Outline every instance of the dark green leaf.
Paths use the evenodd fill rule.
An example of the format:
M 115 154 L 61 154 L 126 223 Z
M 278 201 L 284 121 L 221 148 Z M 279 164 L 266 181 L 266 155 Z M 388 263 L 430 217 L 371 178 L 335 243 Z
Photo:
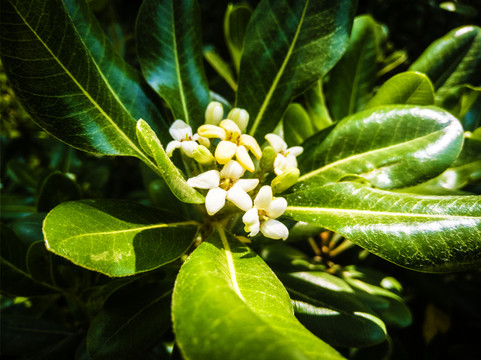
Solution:
M 77 31 L 85 44 L 91 55 L 103 74 L 106 82 L 130 114 L 133 119 L 144 118 L 155 130 L 162 129 L 159 133 L 166 136 L 161 140 L 168 141 L 167 125 L 159 110 L 161 105 L 158 97 L 142 77 L 139 72 L 126 63 L 116 51 L 107 37 L 93 14 L 90 10 L 85 0 L 65 0 L 64 3 L 67 10 L 68 11 Z
M 318 131 L 325 129 L 333 123 L 325 102 L 325 98 L 323 90 L 323 83 L 320 79 L 314 86 L 307 90 L 304 94 L 305 103 L 307 111 L 309 114 L 313 127 Z
M 322 339 L 333 345 L 346 346 L 369 346 L 383 341 L 386 334 L 385 326 L 381 320 L 372 314 L 372 309 L 361 302 L 362 297 L 358 297 L 353 289 L 342 280 L 332 275 L 322 272 L 300 272 L 288 274 L 278 274 L 294 301 L 294 306 L 297 318 L 310 330 Z
M 219 75 L 228 83 L 231 88 L 235 91 L 237 90 L 237 84 L 231 69 L 229 65 L 215 50 L 211 48 L 206 48 L 203 52 L 204 57 L 206 60 Z
M 452 96 L 457 98 L 457 94 L 452 92 L 458 85 L 468 84 L 479 86 L 481 79 L 481 29 L 476 26 L 465 26 L 453 30 L 439 39 L 433 42 L 415 62 L 410 66 L 410 70 L 421 72 L 426 74 L 432 81 L 436 90 L 436 103 L 444 108 L 445 102 L 453 102 Z
M 198 126 L 204 123 L 204 113 L 209 101 L 209 92 L 206 78 L 204 73 L 201 40 L 200 11 L 196 0 L 147 0 L 142 3 L 138 16 L 136 31 L 139 61 L 144 75 L 147 81 L 170 106 L 176 119 L 182 119 L 196 130 Z
M 262 257 L 273 269 L 285 272 L 288 271 L 301 271 L 312 270 L 323 271 L 327 268 L 320 263 L 316 263 L 304 253 L 290 246 L 283 244 L 273 244 L 263 248 L 261 254 Z
M 334 120 L 340 120 L 345 117 L 364 109 L 371 95 L 374 85 L 378 68 L 377 62 L 380 51 L 379 44 L 380 40 L 378 32 L 379 25 L 368 15 L 364 15 L 357 17 L 354 21 L 352 31 L 348 48 L 340 60 L 329 73 L 329 81 L 325 86 L 326 100 Z
M 1 291 L 8 294 L 18 296 L 36 296 L 54 293 L 59 290 L 46 283 L 39 282 L 34 279 L 27 270 L 26 261 L 28 246 L 18 238 L 13 231 L 4 225 L 1 225 L 0 229 L 1 231 L 1 246 L 0 271 L 2 279 L 1 286 Z
M 48 355 L 61 355 L 57 358 L 72 358 L 74 351 L 68 351 L 73 350 L 69 341 L 79 341 L 75 334 L 67 330 L 63 326 L 41 319 L 37 319 L 33 317 L 28 317 L 6 314 L 2 314 L 1 319 L 2 347 L 2 357 L 11 358 L 26 358 L 29 354 L 31 359 L 51 359 L 56 357 L 48 357 Z M 61 348 L 67 344 L 67 350 Z M 65 357 L 61 357 L 62 353 Z M 64 352 L 57 352 L 55 350 Z
M 346 175 L 359 175 L 371 182 L 374 186 L 385 189 L 399 188 L 418 183 L 438 175 L 451 165 L 460 152 L 463 140 L 463 130 L 458 120 L 445 111 L 434 107 L 388 106 L 364 111 L 351 116 L 339 122 L 332 132 L 312 151 L 305 151 L 298 160 L 301 173 L 296 189 L 305 189 L 336 181 Z M 315 142 L 315 136 L 310 142 Z
M 68 259 L 76 264 L 91 270 L 98 271 L 110 276 L 126 276 L 155 269 L 180 257 L 192 244 L 197 228 L 195 222 L 191 221 L 171 223 L 173 216 L 133 202 L 116 200 L 86 200 L 74 202 L 67 202 L 60 205 L 50 212 L 44 223 L 44 230 L 46 245 L 49 250 Z
M 54 172 L 45 179 L 41 185 L 38 196 L 37 208 L 39 212 L 48 212 L 56 206 L 65 201 L 79 200 L 81 197 L 81 190 L 78 184 L 69 175 L 58 172 Z
M 315 359 L 343 359 L 336 351 L 310 333 L 295 319 L 290 299 L 285 289 L 265 263 L 250 249 L 219 228 L 218 231 L 201 244 L 192 254 L 184 264 L 177 279 L 173 297 L 173 316 L 176 338 L 184 356 L 190 359 Z
M 347 45 L 351 20 L 352 3 L 348 0 L 336 1 L 263 0 L 257 7 L 248 26 L 242 55 L 236 102 L 236 106 L 246 109 L 250 115 L 249 133 L 261 140 L 266 133 L 273 131 L 280 120 L 291 99 L 304 91 L 330 70 L 342 55 Z
M 388 80 L 378 89 L 376 94 L 369 102 L 365 108 L 370 108 L 378 106 L 394 104 L 430 105 L 434 105 L 434 89 L 432 84 L 428 77 L 422 73 L 412 72 L 404 72 L 394 76 Z
M 96 359 L 112 359 L 141 358 L 143 353 L 158 340 L 171 324 L 170 315 L 170 303 L 173 285 L 173 281 L 160 284 L 153 284 L 141 285 L 133 283 L 119 289 L 108 298 L 99 314 L 94 318 L 90 326 L 87 337 L 87 348 L 90 355 Z
M 107 80 L 107 76 L 91 55 L 83 42 L 61 0 L 43 0 L 23 1 L 7 0 L 2 2 L 1 21 L 1 36 L 2 61 L 13 88 L 27 110 L 36 122 L 48 132 L 70 145 L 82 150 L 99 154 L 136 156 L 152 166 L 151 162 L 143 153 L 139 147 L 135 135 L 135 121 Z
M 253 12 L 250 6 L 246 3 L 242 3 L 238 4 L 229 4 L 226 10 L 224 21 L 224 31 L 226 42 L 232 58 L 237 74 L 239 73 L 243 45 L 247 27 Z
M 473 268 L 481 264 L 481 198 L 477 196 L 426 196 L 394 193 L 371 188 L 363 184 L 343 182 L 298 192 L 286 196 L 289 206 L 284 214 L 296 220 L 304 221 L 322 226 L 337 232 L 373 253 L 394 263 L 415 270 L 430 272 L 446 272 Z
M 294 103 L 295 104 L 290 104 L 285 113 L 283 119 L 284 139 L 289 146 L 293 146 L 301 144 L 305 139 L 314 134 L 314 130 L 310 119 L 308 114 L 300 104 Z

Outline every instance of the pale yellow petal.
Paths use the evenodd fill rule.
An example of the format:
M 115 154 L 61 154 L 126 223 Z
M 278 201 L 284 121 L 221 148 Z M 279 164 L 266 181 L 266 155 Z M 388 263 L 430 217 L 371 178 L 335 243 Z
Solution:
M 218 126 L 207 124 L 199 126 L 198 131 L 197 131 L 199 135 L 208 138 L 218 138 L 222 140 L 226 140 L 226 134 L 225 130 Z
M 237 145 L 229 141 L 221 141 L 217 146 L 215 153 L 215 157 L 216 161 L 220 164 L 225 164 L 229 162 L 233 157 L 236 153 L 237 147 Z
M 260 159 L 262 155 L 262 151 L 260 147 L 255 138 L 251 136 L 246 134 L 242 134 L 240 137 L 239 145 L 244 145 L 247 149 L 251 151 L 254 156 L 259 160 Z
M 255 172 L 255 167 L 253 162 L 248 153 L 246 148 L 242 145 L 237 147 L 236 156 L 237 161 L 247 170 L 251 172 Z

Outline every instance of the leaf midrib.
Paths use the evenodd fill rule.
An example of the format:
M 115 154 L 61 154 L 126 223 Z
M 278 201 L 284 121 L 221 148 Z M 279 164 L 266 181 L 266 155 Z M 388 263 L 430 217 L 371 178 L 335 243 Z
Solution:
M 37 32 L 33 29 L 19 10 L 11 0 L 10 3 L 13 9 L 14 8 L 17 14 L 22 20 L 23 22 L 42 45 L 50 54 L 52 57 L 65 72 L 84 95 L 104 117 L 112 126 L 116 131 L 131 148 L 137 153 L 140 158 L 151 166 L 155 169 L 156 167 L 144 154 L 131 140 L 117 125 L 113 120 L 104 110 L 90 95 L 77 80 L 73 75 L 64 65 L 57 56 L 53 53 L 49 47 L 40 37 Z M 107 87 L 112 90 L 108 83 L 101 73 L 101 72 L 95 62 L 93 61 L 103 80 Z M 118 99 L 114 94 L 113 96 L 118 100 Z M 127 112 L 129 115 L 131 114 Z
M 309 172 L 299 177 L 298 182 L 306 181 L 305 180 L 325 171 L 333 167 L 335 167 L 344 163 L 350 162 L 357 159 L 374 154 L 395 149 L 401 147 L 406 146 L 406 144 L 414 143 L 437 134 L 440 133 L 447 133 L 449 128 L 452 125 L 450 125 L 445 128 L 435 131 L 420 137 L 385 147 L 377 149 L 371 150 L 344 158 L 328 164 L 318 169 Z
M 440 219 L 451 220 L 456 219 L 481 220 L 481 216 L 456 215 L 442 214 L 409 213 L 369 210 L 346 209 L 332 208 L 326 208 L 303 206 L 287 206 L 286 213 L 291 212 L 301 212 L 309 214 L 323 212 L 332 214 L 336 213 L 357 214 L 372 217 L 373 215 L 378 216 L 386 216 L 399 218 L 400 217 L 415 218 Z
M 303 24 L 306 12 L 310 0 L 306 0 L 303 11 L 295 32 L 294 37 L 289 48 L 287 53 L 279 70 L 276 75 L 256 117 L 253 125 L 250 131 L 250 135 L 254 136 L 254 135 L 267 107 L 270 102 L 270 100 L 273 95 L 289 61 L 293 51 L 297 42 L 298 37 Z

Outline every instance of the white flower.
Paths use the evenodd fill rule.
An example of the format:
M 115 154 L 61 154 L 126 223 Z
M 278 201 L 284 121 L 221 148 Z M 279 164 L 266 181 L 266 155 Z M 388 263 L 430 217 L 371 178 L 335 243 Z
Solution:
M 274 219 L 282 215 L 285 211 L 287 207 L 287 201 L 281 197 L 273 198 L 272 190 L 270 186 L 262 186 L 254 201 L 254 207 L 246 212 L 242 218 L 245 225 L 245 231 L 249 232 L 248 236 L 255 236 L 260 230 L 264 236 L 274 239 L 287 239 L 288 235 L 288 228 L 282 223 Z
M 245 169 L 236 161 L 230 160 L 223 168 L 220 172 L 216 170 L 211 170 L 189 179 L 187 181 L 190 186 L 202 189 L 209 189 L 205 201 L 206 210 L 209 215 L 213 215 L 224 207 L 226 199 L 228 200 L 244 211 L 246 211 L 252 208 L 252 199 L 247 193 L 255 188 L 259 184 L 259 179 L 239 179 L 244 175 Z
M 210 143 L 208 139 L 200 136 L 197 134 L 192 135 L 192 128 L 182 120 L 176 120 L 169 129 L 169 132 L 174 139 L 174 140 L 168 143 L 166 149 L 166 154 L 170 157 L 175 149 L 179 148 L 189 157 L 194 157 L 194 150 L 198 147 L 198 142 L 205 147 L 209 147 Z
M 262 152 L 256 140 L 252 136 L 245 134 L 241 134 L 241 131 L 239 127 L 233 120 L 225 119 L 218 126 L 206 124 L 199 127 L 198 132 L 200 135 L 208 138 L 217 138 L 222 139 L 217 146 L 214 157 L 219 164 L 226 164 L 235 156 L 236 160 L 247 170 L 251 172 L 255 170 L 254 164 L 248 153 L 249 149 L 257 159 L 260 159 Z
M 303 148 L 300 146 L 295 146 L 287 149 L 287 145 L 285 142 L 280 136 L 273 134 L 268 134 L 264 137 L 274 149 L 277 154 L 274 163 L 274 172 L 278 175 L 282 174 L 285 171 L 292 168 L 297 168 L 297 161 L 296 157 L 303 152 Z

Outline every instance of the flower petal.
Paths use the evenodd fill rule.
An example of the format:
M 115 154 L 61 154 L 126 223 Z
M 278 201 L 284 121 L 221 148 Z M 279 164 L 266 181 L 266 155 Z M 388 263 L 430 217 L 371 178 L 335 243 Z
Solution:
M 221 178 L 227 178 L 232 180 L 236 180 L 240 178 L 244 175 L 245 171 L 245 170 L 238 162 L 234 160 L 230 160 L 223 168 L 220 173 Z
M 254 156 L 259 160 L 260 159 L 262 155 L 262 151 L 260 147 L 255 138 L 251 136 L 246 134 L 241 134 L 239 144 L 244 145 L 247 149 L 251 151 Z
M 283 152 L 287 149 L 287 145 L 283 139 L 279 136 L 275 134 L 266 134 L 265 138 L 274 149 L 277 153 Z
M 237 180 L 233 187 L 238 187 L 242 188 L 245 192 L 248 192 L 254 189 L 259 183 L 259 179 L 241 179 Z
M 187 156 L 192 158 L 194 156 L 193 154 L 198 145 L 195 141 L 182 141 L 181 144 L 181 148 L 182 150 Z
M 299 156 L 303 151 L 303 147 L 299 146 L 295 146 L 286 150 L 286 155 Z
M 205 203 L 206 209 L 208 214 L 212 216 L 224 207 L 227 193 L 225 190 L 218 188 L 213 188 L 208 192 L 205 199 Z
M 273 219 L 269 219 L 261 224 L 260 226 L 260 230 L 264 236 L 273 239 L 281 239 L 286 240 L 289 234 L 288 228 L 284 225 L 284 224 L 279 221 Z
M 201 145 L 205 146 L 207 148 L 211 147 L 210 146 L 210 142 L 208 138 L 200 136 L 197 132 L 196 134 L 193 135 L 192 140 L 196 141 Z
M 182 120 L 178 119 L 173 123 L 169 129 L 170 134 L 175 140 L 179 141 L 189 139 L 192 137 L 192 128 Z
M 261 187 L 254 201 L 254 206 L 258 209 L 266 209 L 272 201 L 273 195 L 271 187 L 267 185 Z
M 218 163 L 221 164 L 225 164 L 229 162 L 233 157 L 235 154 L 237 149 L 237 145 L 236 144 L 229 141 L 224 141 L 223 139 L 217 146 L 215 153 L 215 157 Z
M 248 236 L 255 236 L 259 232 L 260 222 L 259 224 L 258 210 L 255 208 L 253 208 L 249 210 L 244 214 L 242 219 L 245 225 L 244 230 L 249 233 Z
M 274 172 L 278 175 L 282 174 L 285 171 L 289 168 L 290 162 L 289 164 L 289 159 L 285 156 L 281 154 L 277 154 L 277 155 L 274 162 Z M 289 156 L 294 159 L 296 165 L 292 167 L 297 167 L 297 162 L 293 156 Z
M 265 208 L 265 211 L 269 218 L 276 218 L 282 215 L 285 211 L 287 207 L 287 201 L 282 197 L 278 197 L 271 201 L 271 202 L 267 208 Z
M 243 167 L 244 168 L 250 172 L 254 172 L 255 171 L 255 167 L 253 162 L 248 153 L 246 148 L 242 145 L 238 146 L 237 145 L 236 154 L 236 158 L 237 160 Z
M 200 126 L 197 131 L 199 135 L 208 138 L 219 138 L 223 140 L 227 139 L 226 138 L 226 134 L 225 130 L 215 125 L 206 124 Z
M 187 180 L 188 185 L 192 187 L 203 189 L 213 189 L 218 187 L 220 182 L 220 173 L 216 170 L 210 170 Z
M 166 150 L 165 150 L 168 156 L 171 157 L 173 153 L 173 151 L 181 146 L 181 142 L 177 141 L 178 140 L 173 140 L 167 144 Z
M 229 190 L 228 189 L 227 194 L 226 198 L 233 203 L 242 210 L 246 211 L 252 208 L 252 200 L 251 198 L 241 187 L 237 186 L 238 187 L 234 186 Z
M 237 140 L 237 138 L 241 135 L 241 131 L 238 126 L 234 121 L 229 119 L 225 119 L 220 122 L 219 126 L 225 130 L 226 132 L 226 139 L 233 141 Z

